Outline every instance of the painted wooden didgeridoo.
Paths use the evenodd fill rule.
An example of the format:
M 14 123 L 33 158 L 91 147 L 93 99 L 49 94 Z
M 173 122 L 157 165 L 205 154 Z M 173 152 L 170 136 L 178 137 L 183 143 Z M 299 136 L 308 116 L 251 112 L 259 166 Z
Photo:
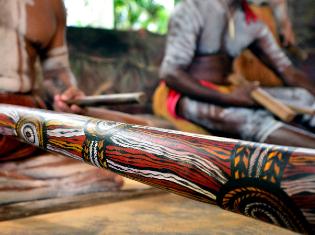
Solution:
M 95 119 L 69 114 L 60 114 L 52 112 L 7 105 L 0 105 L 0 134 L 13 136 L 25 142 L 49 151 L 57 153 L 107 169 L 127 177 L 200 201 L 218 205 L 224 209 L 243 214 L 302 233 L 314 233 L 315 229 L 315 150 L 292 148 L 253 143 L 207 136 L 197 135 L 141 126 L 131 125 Z

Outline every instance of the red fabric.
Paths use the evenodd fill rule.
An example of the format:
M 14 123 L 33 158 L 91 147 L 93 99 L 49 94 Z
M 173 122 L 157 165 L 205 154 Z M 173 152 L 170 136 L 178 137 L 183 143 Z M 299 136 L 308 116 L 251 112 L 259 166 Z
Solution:
M 0 162 L 7 161 L 16 160 L 28 157 L 34 155 L 38 150 L 39 149 L 35 147 L 21 142 L 17 140 L 7 136 L 4 136 L 0 135 Z
M 172 89 L 169 89 L 169 93 L 167 99 L 167 109 L 169 113 L 172 117 L 177 119 L 181 119 L 182 118 L 178 116 L 176 111 L 177 105 L 179 101 L 182 96 L 182 94 Z M 208 81 L 202 80 L 200 80 L 199 83 L 203 86 L 212 90 L 218 90 L 218 86 L 213 83 Z
M 242 0 L 242 7 L 245 14 L 245 16 L 247 24 L 249 24 L 253 22 L 256 22 L 258 18 L 256 15 L 251 9 L 247 1 L 246 0 Z
M 175 118 L 177 119 L 181 118 L 176 114 L 176 108 L 179 101 L 182 95 L 178 92 L 172 89 L 170 89 L 167 99 L 167 109 L 170 115 Z

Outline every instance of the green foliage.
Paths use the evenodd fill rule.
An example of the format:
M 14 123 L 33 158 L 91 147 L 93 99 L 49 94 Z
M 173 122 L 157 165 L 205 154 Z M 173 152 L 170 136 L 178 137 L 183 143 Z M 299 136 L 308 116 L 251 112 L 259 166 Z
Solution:
M 115 28 L 120 30 L 137 29 L 146 29 L 153 32 L 163 34 L 167 33 L 167 26 L 170 13 L 161 5 L 157 3 L 153 0 L 114 0 L 115 6 Z

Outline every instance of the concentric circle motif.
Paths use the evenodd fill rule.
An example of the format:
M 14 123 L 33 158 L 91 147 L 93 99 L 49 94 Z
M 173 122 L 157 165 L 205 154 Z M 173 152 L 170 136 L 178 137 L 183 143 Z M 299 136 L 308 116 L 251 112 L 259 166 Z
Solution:
M 243 179 L 239 180 L 234 180 L 229 182 L 221 189 L 217 199 L 218 205 L 224 209 L 245 215 L 257 219 L 284 227 L 300 233 L 308 233 L 310 230 L 310 226 L 301 212 L 287 194 L 280 189 L 275 185 L 271 183 L 257 179 Z
M 22 139 L 27 143 L 34 145 L 38 147 L 44 147 L 43 129 L 41 120 L 33 117 L 25 117 L 18 121 L 18 122 L 16 126 L 16 131 L 18 135 L 18 137 Z

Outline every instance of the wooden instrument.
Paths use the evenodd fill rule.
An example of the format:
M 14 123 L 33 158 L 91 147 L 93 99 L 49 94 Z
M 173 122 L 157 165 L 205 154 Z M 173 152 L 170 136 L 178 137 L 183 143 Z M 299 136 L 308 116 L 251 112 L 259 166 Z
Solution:
M 118 122 L 122 122 L 130 124 L 143 125 L 150 126 L 154 126 L 153 121 L 147 118 L 140 117 L 133 115 L 117 111 L 115 111 L 103 108 L 97 108 L 89 107 L 84 109 L 84 115 L 87 116 L 100 119 L 109 120 Z
M 105 105 L 109 106 L 114 105 L 139 104 L 144 104 L 146 101 L 146 96 L 144 92 L 137 92 L 135 93 L 131 93 L 111 94 L 95 96 L 87 96 L 82 98 L 71 100 L 66 101 L 67 104 L 74 104 L 78 105 L 82 107 L 86 107 L 84 110 L 84 115 L 96 118 L 110 120 L 114 121 L 140 125 L 145 125 L 149 126 L 153 125 L 151 121 L 147 119 L 134 116 L 130 114 L 120 112 L 107 109 L 89 107 L 92 106 L 101 106 Z
M 115 94 L 111 94 L 96 96 L 88 96 L 81 98 L 73 100 L 69 100 L 65 103 L 70 104 L 75 104 L 81 106 L 87 106 L 108 105 L 112 105 L 133 104 L 144 104 L 146 101 L 146 97 L 145 93 L 141 92 L 136 92 L 138 93 L 131 93 Z
M 174 131 L 89 118 L 82 116 L 70 114 L 63 114 L 47 111 L 16 106 L 0 105 L 0 134 L 15 137 L 24 142 L 31 144 L 48 151 L 62 154 L 68 157 L 89 163 L 100 168 L 104 168 L 135 180 L 197 200 L 217 205 L 224 209 L 249 216 L 302 233 L 315 233 L 315 150 L 294 148 L 255 143 L 215 137 L 191 134 Z

